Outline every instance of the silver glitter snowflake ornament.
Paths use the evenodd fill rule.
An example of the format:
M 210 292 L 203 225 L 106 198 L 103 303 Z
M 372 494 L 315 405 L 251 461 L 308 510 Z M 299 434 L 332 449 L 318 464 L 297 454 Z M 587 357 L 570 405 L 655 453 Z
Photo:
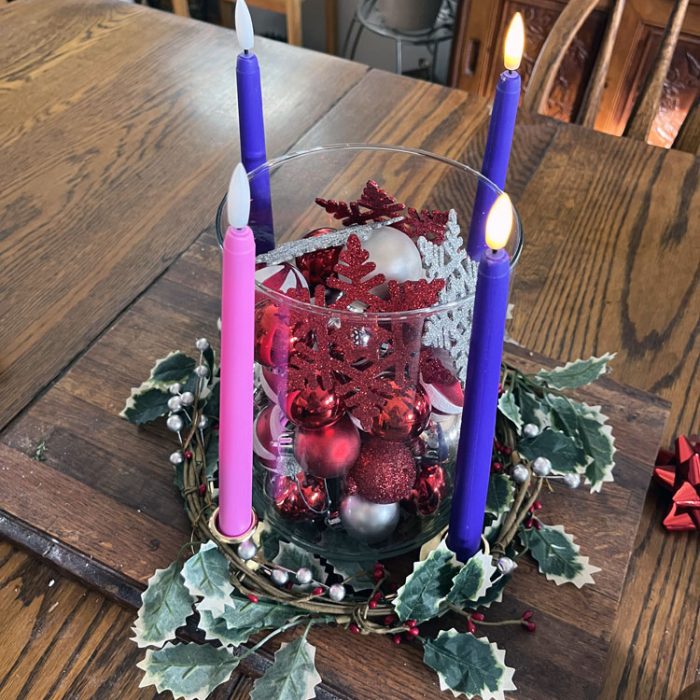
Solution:
M 422 256 L 426 279 L 430 281 L 436 278 L 445 279 L 445 287 L 439 294 L 439 303 L 443 304 L 460 300 L 462 304 L 457 308 L 435 314 L 426 320 L 423 338 L 425 345 L 445 349 L 449 352 L 458 370 L 458 377 L 465 382 L 473 313 L 474 298 L 478 268 L 477 263 L 468 257 L 461 235 L 455 211 L 450 209 L 445 239 L 442 244 L 438 245 L 429 241 L 424 237 L 418 239 L 417 244 Z

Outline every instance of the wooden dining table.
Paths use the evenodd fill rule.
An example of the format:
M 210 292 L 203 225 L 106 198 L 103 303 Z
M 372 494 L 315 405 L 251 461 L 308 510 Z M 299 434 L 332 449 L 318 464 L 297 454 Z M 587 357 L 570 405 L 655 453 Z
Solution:
M 0 606 L 5 626 L 0 668 L 0 697 L 153 698 L 154 688 L 138 690 L 137 650 L 127 639 L 141 589 L 154 570 L 171 562 L 187 535 L 183 512 L 171 485 L 170 438 L 162 428 L 138 430 L 117 417 L 130 390 L 146 377 L 154 359 L 174 349 L 188 350 L 196 336 L 217 336 L 219 263 L 212 221 L 232 167 L 239 158 L 234 67 L 236 44 L 234 32 L 117 0 L 17 0 L 0 8 L 0 536 Z M 514 641 L 523 686 L 513 697 L 669 699 L 699 678 L 700 553 L 697 533 L 667 533 L 660 523 L 669 507 L 669 497 L 649 481 L 657 448 L 681 433 L 697 432 L 700 412 L 699 260 L 700 232 L 699 158 L 527 114 L 519 115 L 507 188 L 518 207 L 527 240 L 512 286 L 511 354 L 528 366 L 616 351 L 612 375 L 587 397 L 604 404 L 618 433 L 619 478 L 602 500 L 580 491 L 557 504 L 604 570 L 598 587 L 570 592 L 522 577 L 543 618 L 533 641 Z M 261 38 L 255 45 L 262 68 L 269 155 L 337 142 L 391 143 L 423 148 L 479 167 L 490 109 L 482 98 Z M 339 629 L 313 635 L 324 683 L 317 697 L 363 698 L 382 697 L 440 697 L 416 650 L 369 647 Z M 270 661 L 265 649 L 214 697 L 247 697 L 253 677 Z

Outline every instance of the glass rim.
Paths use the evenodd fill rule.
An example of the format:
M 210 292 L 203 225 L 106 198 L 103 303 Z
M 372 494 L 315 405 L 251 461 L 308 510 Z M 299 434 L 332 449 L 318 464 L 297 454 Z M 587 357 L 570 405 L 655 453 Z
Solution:
M 369 151 L 397 153 L 413 156 L 420 156 L 454 168 L 475 177 L 493 190 L 499 195 L 505 193 L 502 189 L 474 168 L 449 158 L 423 149 L 385 144 L 368 144 L 348 142 L 317 146 L 284 154 L 268 160 L 248 173 L 249 181 L 264 171 L 270 171 L 284 164 L 312 155 L 338 151 Z M 383 319 L 400 320 L 446 312 L 459 309 L 467 301 L 475 297 L 473 293 L 455 300 L 414 310 L 398 311 L 359 312 L 346 309 L 332 309 L 325 307 L 318 307 L 311 303 L 295 299 L 279 291 L 273 290 L 256 281 L 256 294 L 263 294 L 287 306 L 308 312 L 325 313 L 337 317 L 351 319 L 367 318 L 378 321 Z M 510 236 L 515 236 L 515 248 L 510 259 L 510 272 L 514 270 L 521 256 L 524 240 L 522 222 L 518 211 L 511 199 L 514 226 Z M 227 196 L 225 194 L 217 209 L 215 223 L 216 234 L 218 245 L 222 249 L 224 233 L 222 225 Z

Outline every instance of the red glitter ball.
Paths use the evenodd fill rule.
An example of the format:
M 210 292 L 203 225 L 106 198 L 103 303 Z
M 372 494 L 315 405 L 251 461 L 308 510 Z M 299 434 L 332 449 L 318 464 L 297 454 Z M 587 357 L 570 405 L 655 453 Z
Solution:
M 411 451 L 406 445 L 393 443 L 378 438 L 371 438 L 363 444 L 358 458 L 349 475 L 361 496 L 374 503 L 392 503 L 409 498 L 416 478 L 416 468 Z
M 338 246 L 310 252 L 296 258 L 296 264 L 310 286 L 315 286 L 319 284 L 324 284 L 326 279 L 333 273 L 333 269 L 338 261 L 342 246 Z M 306 234 L 303 238 L 314 238 L 329 233 L 333 232 L 337 229 L 329 228 L 319 228 Z

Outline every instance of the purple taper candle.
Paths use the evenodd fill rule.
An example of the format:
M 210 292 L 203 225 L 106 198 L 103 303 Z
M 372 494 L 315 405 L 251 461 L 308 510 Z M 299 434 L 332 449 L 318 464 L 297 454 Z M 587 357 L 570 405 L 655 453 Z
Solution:
M 509 237 L 513 219 L 512 206 L 507 195 L 502 194 L 496 200 L 487 218 L 485 239 L 488 247 L 481 257 L 479 263 L 461 429 L 455 468 L 455 486 L 452 500 L 447 545 L 463 563 L 479 550 L 483 526 L 494 439 L 510 275 L 510 258 L 504 247 Z
M 257 57 L 254 52 L 254 34 L 252 20 L 245 0 L 237 0 L 235 10 L 235 27 L 242 51 L 237 58 L 236 71 L 241 161 L 249 174 L 267 160 L 266 151 L 264 118 L 260 69 Z M 272 214 L 269 173 L 264 170 L 250 179 L 251 199 L 250 225 L 255 232 L 257 254 L 267 252 L 274 247 L 274 236 L 272 226 Z
M 506 180 L 521 89 L 521 78 L 517 70 L 521 61 L 524 45 L 524 25 L 521 13 L 515 13 L 507 31 L 504 49 L 504 62 L 506 69 L 499 76 L 488 133 L 486 146 L 481 169 L 482 174 L 501 189 L 505 188 Z M 474 260 L 478 260 L 486 247 L 484 239 L 484 224 L 488 213 L 496 198 L 496 192 L 485 183 L 480 182 L 477 189 L 468 239 L 467 250 L 470 257 Z

